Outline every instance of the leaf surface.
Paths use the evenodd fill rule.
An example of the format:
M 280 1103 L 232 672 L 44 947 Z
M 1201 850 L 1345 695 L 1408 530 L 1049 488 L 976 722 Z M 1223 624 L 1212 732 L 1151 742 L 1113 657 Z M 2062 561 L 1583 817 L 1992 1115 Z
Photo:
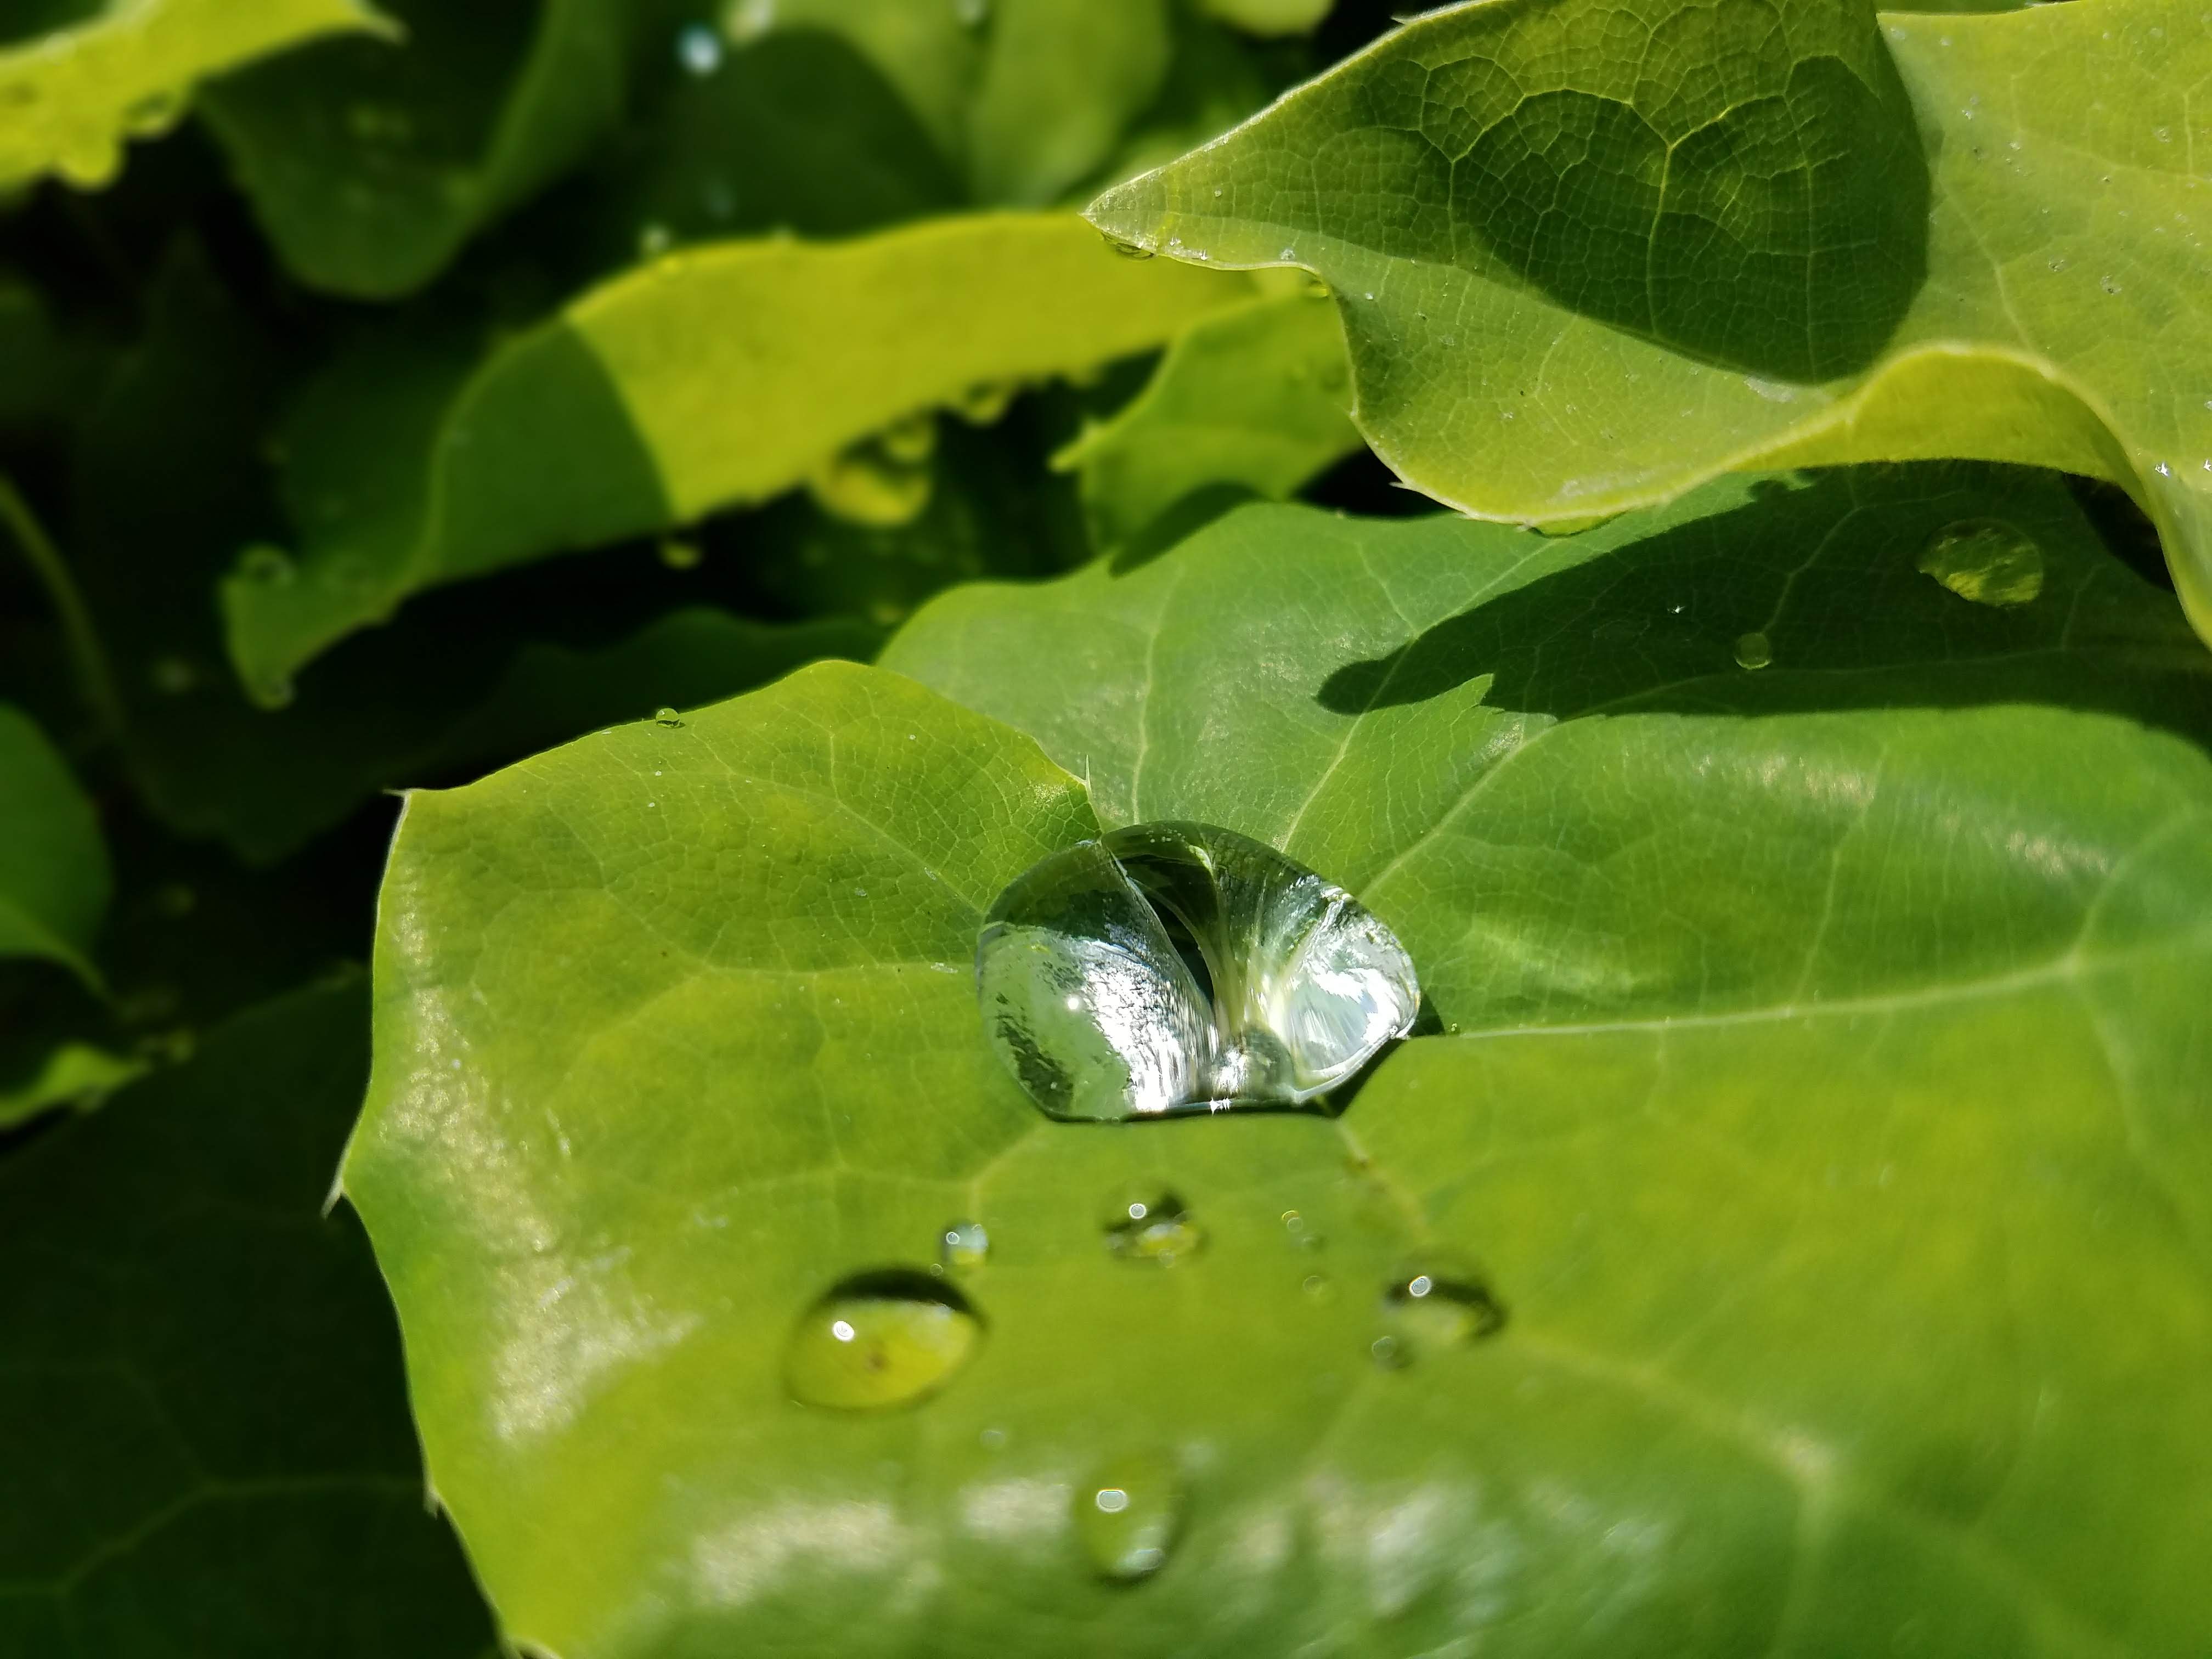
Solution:
M 1783 43 L 1793 17 L 1838 7 L 1635 8 L 1609 33 L 1592 9 L 1504 0 L 1447 9 L 1400 29 L 1209 148 L 1103 195 L 1090 212 L 1115 237 L 1218 265 L 1304 264 L 1328 282 L 1345 314 L 1362 430 L 1401 476 L 1449 504 L 1481 517 L 1563 525 L 1665 499 L 1728 468 L 1964 455 L 2054 466 L 2123 483 L 2158 523 L 2179 592 L 2201 634 L 2212 633 L 2212 288 L 2203 84 L 2212 74 L 2212 39 L 2193 0 L 2136 0 L 1972 15 L 1885 15 L 1880 29 L 1917 121 L 1916 155 L 1883 152 L 1888 125 L 1797 82 L 1829 58 Z M 1714 155 L 1653 147 L 1699 100 L 1715 104 Z M 1802 92 L 1826 118 L 1765 131 Z M 1665 52 L 1668 18 L 1678 36 L 1708 19 L 1711 37 Z M 1905 209 L 1926 196 L 1925 244 Z
M 386 32 L 389 22 L 362 0 L 119 0 L 48 34 L 0 46 L 0 190 L 14 190 L 53 173 L 78 188 L 97 188 L 112 181 L 122 166 L 126 140 L 165 132 L 184 112 L 198 81 L 325 33 Z
M 230 654 L 250 690 L 276 702 L 296 669 L 344 635 L 386 615 L 409 594 L 540 556 L 661 529 L 732 504 L 763 501 L 792 487 L 844 445 L 980 386 L 1073 372 L 1159 343 L 1198 317 L 1249 294 L 1249 283 L 1114 258 L 1074 215 L 963 216 L 835 245 L 769 240 L 678 252 L 586 294 L 541 327 L 500 348 L 458 384 L 449 357 L 428 356 L 409 374 L 365 355 L 339 364 L 302 402 L 289 432 L 293 514 L 309 538 L 298 561 L 252 553 L 222 587 Z
M 396 0 L 387 9 L 404 32 L 386 41 L 337 40 L 241 73 L 210 90 L 204 106 L 261 225 L 293 275 L 311 286 L 347 297 L 383 300 L 410 293 L 439 274 L 472 234 L 567 167 L 609 132 L 623 112 L 634 8 L 623 0 L 478 0 L 459 6 L 433 0 Z
M 1086 514 L 1099 547 L 1121 548 L 1199 490 L 1230 489 L 1278 499 L 1289 495 L 1331 463 L 1360 449 L 1364 442 L 1349 418 L 1350 386 L 1342 332 L 1333 310 L 1302 295 L 1262 298 L 1195 323 L 1170 345 L 1145 390 L 1109 420 L 1093 426 L 1054 459 L 1054 465 L 1077 471 Z
M 59 963 L 94 986 L 100 977 L 90 959 L 93 942 L 110 896 L 111 876 L 94 809 L 61 757 L 31 719 L 9 704 L 0 704 L 0 957 L 27 956 Z
M 2212 969 L 2212 673 L 2173 604 L 2108 559 L 2050 479 L 1928 468 L 1717 485 L 1670 512 L 1558 540 L 1450 520 L 1386 524 L 1251 507 L 1133 571 L 943 596 L 869 670 L 823 666 L 718 708 L 595 737 L 408 809 L 380 913 L 376 1069 L 345 1173 L 398 1302 L 428 1459 L 511 1638 L 605 1659 L 768 1649 L 792 1654 L 1430 1652 L 1473 1638 L 1504 1655 L 1996 1652 L 2183 1655 L 2202 1642 L 2212 1398 L 2212 1111 L 2203 1065 Z M 1193 816 L 1264 838 L 1362 892 L 1407 939 L 1445 1033 L 1407 1042 L 1334 1118 L 1257 1112 L 1100 1129 L 1048 1122 L 997 1068 L 980 1034 L 968 963 L 982 908 L 1042 854 L 1088 833 L 1100 821 Z M 805 1309 L 849 1274 L 927 1268 L 956 1220 L 988 1229 L 988 1259 L 955 1275 L 984 1326 L 971 1359 L 913 1409 L 832 1413 L 787 1396 L 782 1355 Z M 1457 1257 L 1507 1308 L 1498 1335 L 1375 1365 L 1391 1275 Z M 1947 528 L 1999 517 L 2033 544 L 2042 583 L 2027 604 L 1975 604 L 1917 567 Z M 1137 1509 L 1181 1510 L 1165 1566 L 1142 1585 L 1103 1582 L 1079 1505 L 1111 1477 L 1151 1483 Z M 1204 1248 L 1164 1268 L 1105 1248 L 1133 1189 L 1183 1200 Z
M 364 992 L 357 978 L 270 1004 L 215 1032 L 190 1065 L 127 1090 L 99 1114 L 58 1127 L 0 1165 L 0 1321 L 10 1334 L 0 1389 L 11 1432 L 0 1455 L 0 1651 L 56 1659 L 134 1659 L 183 1653 L 404 1655 L 455 1659 L 490 1651 L 484 1615 L 447 1528 L 426 1507 L 389 1316 L 366 1249 L 349 1218 L 318 1215 L 362 1077 Z

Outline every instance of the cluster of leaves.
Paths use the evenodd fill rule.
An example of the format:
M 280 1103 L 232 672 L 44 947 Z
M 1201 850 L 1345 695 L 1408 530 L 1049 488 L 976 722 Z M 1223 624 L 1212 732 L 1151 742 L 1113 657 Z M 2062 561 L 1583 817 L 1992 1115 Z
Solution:
M 1848 0 L 1481 0 L 1411 21 L 1326 0 L 0 0 L 0 1651 L 65 1655 L 927 1653 L 2192 1654 L 2212 1636 L 2199 1583 L 2212 1521 L 2212 20 L 2194 0 L 1883 16 Z M 983 1044 L 967 968 L 982 911 L 1030 863 L 1104 825 L 1191 817 L 1264 840 L 1358 892 L 1413 953 L 1431 1018 L 1333 1110 L 1081 1128 L 1042 1119 Z M 922 1268 L 961 1217 L 993 1241 L 963 1284 L 987 1334 L 954 1384 L 919 1410 L 839 1414 L 787 1397 L 783 1344 L 801 1310 L 853 1273 Z M 1380 1288 L 1426 1260 L 1473 1262 L 1510 1316 L 1494 1340 L 1375 1366 Z M 1086 1571 L 1074 1503 L 1114 1467 L 1162 1471 L 1183 1499 L 1172 1554 L 1141 1587 Z M 1166 1273 L 1101 1249 L 1102 1202 L 1172 1190 L 1206 1248 Z

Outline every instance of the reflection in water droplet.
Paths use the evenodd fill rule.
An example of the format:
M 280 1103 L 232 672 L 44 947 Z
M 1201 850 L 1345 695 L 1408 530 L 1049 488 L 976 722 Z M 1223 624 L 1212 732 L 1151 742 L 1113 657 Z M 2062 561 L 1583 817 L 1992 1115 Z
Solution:
M 1184 1485 L 1172 1459 L 1163 1452 L 1148 1451 L 1121 1455 L 1101 1465 L 1077 1490 L 1074 1506 L 1075 1532 L 1084 1553 L 1096 1573 L 1112 1581 L 1128 1583 L 1148 1577 L 1166 1564 L 1180 1528 L 1184 1504 Z
M 1011 884 L 990 909 L 976 949 L 977 986 L 988 1035 L 1002 1061 L 1046 1113 L 1067 1119 L 1115 1120 L 1237 1105 L 1284 1106 L 1310 1103 L 1347 1079 L 1413 1024 L 1420 998 L 1412 963 L 1393 933 L 1346 892 L 1263 844 L 1222 830 L 1185 822 L 1129 826 L 1051 855 Z
M 943 1280 L 903 1268 L 855 1275 L 834 1287 L 803 1315 L 790 1334 L 785 1353 L 784 1379 L 790 1395 L 802 1403 L 842 1410 L 872 1410 L 913 1404 L 936 1392 L 971 1358 L 981 1338 L 982 1323 L 963 1296 Z
M 1102 1218 L 1103 1237 L 1109 1252 L 1122 1260 L 1169 1267 L 1195 1255 L 1203 1247 L 1206 1234 L 1176 1194 L 1158 1186 L 1131 1188 L 1115 1199 Z
M 2002 609 L 2027 605 L 2039 596 L 2045 576 L 2044 557 L 2037 542 L 2019 526 L 2002 520 L 1984 518 L 1954 521 L 1936 531 L 1923 547 L 1916 567 L 1963 599 Z
M 656 724 L 666 728 L 680 728 L 684 724 L 678 714 L 678 711 L 672 707 L 663 707 L 657 709 L 653 717 Z
M 1506 1311 L 1476 1271 L 1455 1259 L 1434 1255 L 1401 1269 L 1386 1286 L 1382 1301 L 1383 1317 L 1401 1361 L 1465 1345 L 1498 1332 L 1506 1322 Z
M 684 70 L 695 76 L 703 76 L 711 75 L 720 67 L 723 58 L 721 38 L 712 27 L 700 23 L 693 23 L 681 29 L 677 37 L 676 48 L 678 62 Z
M 949 1225 L 943 1231 L 940 1241 L 940 1260 L 946 1269 L 971 1270 L 983 1265 L 988 1255 L 990 1242 L 987 1229 L 979 1222 L 962 1219 Z
M 1733 649 L 1735 660 L 1741 668 L 1757 671 L 1771 665 L 1772 659 L 1771 641 L 1764 632 L 1753 631 L 1737 636 Z

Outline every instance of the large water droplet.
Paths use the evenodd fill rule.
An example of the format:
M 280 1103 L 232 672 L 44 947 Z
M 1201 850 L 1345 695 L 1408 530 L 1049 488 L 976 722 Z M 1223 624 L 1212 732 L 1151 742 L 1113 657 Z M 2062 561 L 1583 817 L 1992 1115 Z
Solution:
M 1346 1079 L 1413 1023 L 1420 995 L 1412 963 L 1393 933 L 1346 891 L 1265 845 L 1226 830 L 1186 822 L 1128 826 L 1050 855 L 1011 884 L 990 909 L 976 949 L 977 988 L 988 1035 L 1002 1060 L 1040 1107 L 1054 1117 L 1109 1121 L 1232 1106 L 1285 1106 L 1310 1103 Z
M 856 1275 L 835 1286 L 802 1316 L 790 1335 L 785 1355 L 784 1378 L 790 1395 L 805 1404 L 849 1411 L 881 1409 L 915 1403 L 936 1392 L 971 1358 L 981 1338 L 981 1322 L 960 1292 L 939 1279 L 902 1268 Z
M 1959 596 L 1976 603 L 2002 608 L 2027 605 L 2039 596 L 2045 570 L 2039 544 L 2019 526 L 1998 519 L 1972 519 L 1946 524 L 1929 538 L 1917 560 L 1917 568 Z
M 1753 631 L 1739 635 L 1733 645 L 1734 659 L 1739 666 L 1748 671 L 1755 671 L 1770 665 L 1773 659 L 1771 641 L 1764 632 Z
M 1391 1357 L 1402 1364 L 1414 1357 L 1460 1346 L 1495 1334 L 1505 1324 L 1506 1312 L 1479 1273 L 1465 1263 L 1449 1256 L 1433 1255 L 1403 1267 L 1386 1285 L 1382 1304 Z
M 1103 1235 L 1109 1251 L 1122 1260 L 1167 1267 L 1193 1256 L 1203 1247 L 1206 1234 L 1177 1195 L 1163 1187 L 1144 1186 L 1127 1188 L 1110 1202 L 1102 1220 Z
M 1099 1576 L 1119 1582 L 1134 1582 L 1156 1573 L 1167 1561 L 1180 1528 L 1184 1504 L 1182 1480 L 1172 1458 L 1161 1451 L 1146 1451 L 1118 1456 L 1103 1464 L 1077 1489 L 1074 1508 L 1075 1531 L 1085 1557 Z
M 946 1269 L 962 1271 L 972 1270 L 983 1265 L 987 1259 L 990 1246 L 988 1232 L 981 1223 L 971 1220 L 962 1220 L 951 1224 L 944 1230 L 940 1240 L 940 1261 Z

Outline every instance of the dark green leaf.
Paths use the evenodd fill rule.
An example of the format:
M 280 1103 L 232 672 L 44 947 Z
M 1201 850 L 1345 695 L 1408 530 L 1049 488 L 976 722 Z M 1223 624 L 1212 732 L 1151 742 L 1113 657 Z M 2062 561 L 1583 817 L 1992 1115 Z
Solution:
M 487 1652 L 485 1618 L 447 1528 L 427 1508 L 389 1314 L 372 1264 L 350 1220 L 319 1215 L 362 1077 L 364 994 L 358 980 L 276 1002 L 219 1031 L 189 1066 L 128 1091 L 99 1115 L 58 1128 L 0 1167 L 0 1322 L 9 1334 L 0 1389 L 11 1432 L 0 1448 L 0 1651 L 51 1659 L 222 1654 L 227 1659 L 436 1659 Z
M 60 963 L 92 985 L 99 981 L 89 953 L 111 892 L 110 872 L 92 804 L 40 729 L 18 709 L 0 703 L 0 957 L 28 956 Z
M 350 297 L 387 298 L 415 291 L 447 265 L 471 235 L 556 177 L 610 131 L 623 112 L 633 6 L 626 0 L 395 0 L 386 8 L 405 30 L 395 41 L 334 41 L 232 77 L 205 98 L 206 113 L 264 228 L 290 270 L 307 284 Z

